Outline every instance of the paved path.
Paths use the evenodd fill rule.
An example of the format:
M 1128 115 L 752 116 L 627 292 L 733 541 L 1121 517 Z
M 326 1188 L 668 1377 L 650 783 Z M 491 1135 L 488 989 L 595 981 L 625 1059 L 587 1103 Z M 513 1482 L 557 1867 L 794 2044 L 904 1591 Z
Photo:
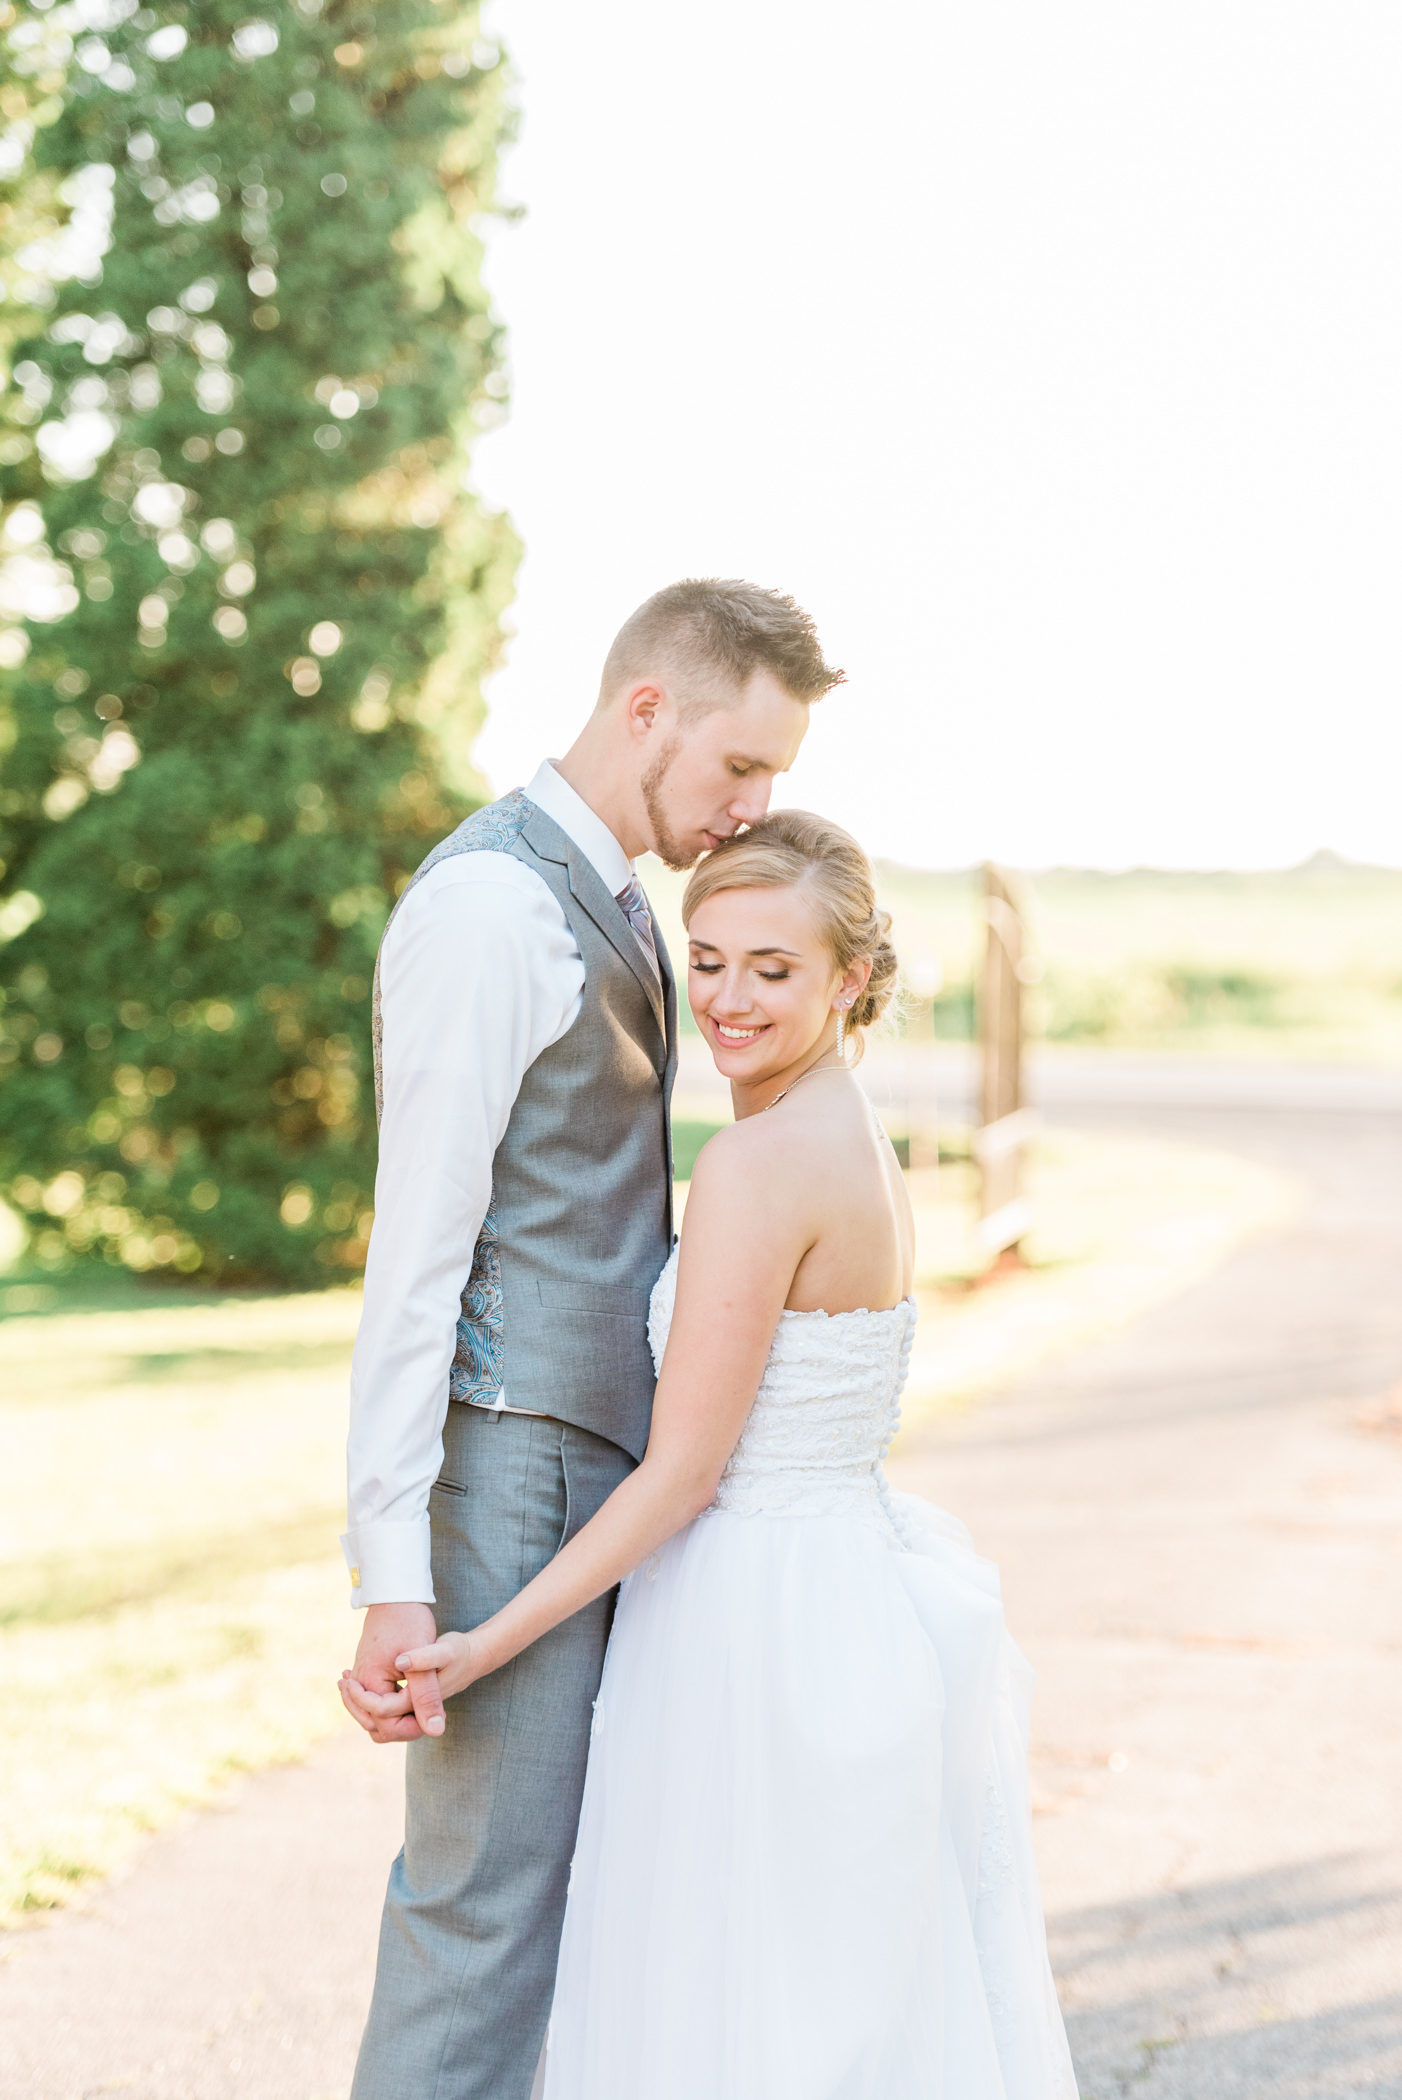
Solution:
M 1295 1169 L 1308 1193 L 1294 1225 L 1105 1342 L 904 1449 L 901 1479 L 958 1511 L 1002 1568 L 1010 1622 L 1040 1672 L 1032 1773 L 1052 1948 L 1087 2100 L 1305 2100 L 1306 2095 L 1402 2096 L 1402 1443 L 1358 1424 L 1402 1379 L 1402 1120 L 1350 1108 L 1292 1113 L 1155 1109 L 1151 1127 Z M 1080 1105 L 1064 1114 L 1105 1129 L 1147 1122 L 1142 1109 L 1092 1114 Z
M 107 1884 L 91 1907 L 0 1943 L 0 2091 L 22 2100 L 78 2100 L 118 2091 L 139 2100 L 345 2100 L 368 2001 L 384 1881 L 402 1832 L 402 1750 L 373 1750 L 348 1728 L 303 1765 L 266 1772 L 232 1792 L 223 1807 L 196 1816 L 152 1842 L 131 1873 Z
M 1041 1674 L 1033 1775 L 1051 1939 L 1087 2100 L 1302 2100 L 1315 2095 L 1402 2100 L 1402 1443 L 1357 1423 L 1402 1377 L 1402 1122 L 1383 1101 L 1283 1106 L 1165 1102 L 1107 1108 L 1048 1097 L 1048 1114 L 1103 1128 L 1136 1127 L 1246 1151 L 1301 1174 L 1309 1194 L 1296 1224 L 1118 1335 L 906 1447 L 900 1476 L 963 1515 L 1004 1570 L 1010 1620 Z M 251 1780 L 228 1804 L 153 1842 L 133 1872 L 105 1889 L 92 1908 L 0 1946 L 0 2053 L 7 2091 L 52 2100 L 119 2091 L 147 2100 L 343 2100 L 369 1983 L 380 1888 L 398 1833 L 397 1763 L 346 1735 L 306 1764 Z

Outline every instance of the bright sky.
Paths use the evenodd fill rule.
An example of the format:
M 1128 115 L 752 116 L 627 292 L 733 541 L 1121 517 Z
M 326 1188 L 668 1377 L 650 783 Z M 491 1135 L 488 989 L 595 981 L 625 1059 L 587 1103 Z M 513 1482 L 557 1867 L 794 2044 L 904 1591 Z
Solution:
M 513 341 L 511 421 L 480 444 L 478 485 L 513 514 L 527 546 L 508 667 L 496 681 L 478 759 L 501 790 L 565 747 L 589 703 L 610 635 L 641 598 L 681 574 L 738 574 L 794 592 L 851 682 L 819 705 L 800 763 L 776 799 L 826 810 L 878 852 L 916 864 L 1286 865 L 1325 845 L 1353 857 L 1402 863 L 1399 492 L 1402 488 L 1402 12 L 1393 0 L 974 0 L 712 0 L 698 9 L 642 0 L 496 0 L 490 21 L 512 54 L 523 114 L 503 188 L 529 215 L 490 237 L 489 279 Z

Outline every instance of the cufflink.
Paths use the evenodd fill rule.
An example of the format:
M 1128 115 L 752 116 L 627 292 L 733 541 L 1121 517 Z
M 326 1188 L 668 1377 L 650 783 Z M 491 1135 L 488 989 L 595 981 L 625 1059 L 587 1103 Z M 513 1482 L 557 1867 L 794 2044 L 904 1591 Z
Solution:
M 350 1570 L 350 1579 L 353 1587 L 358 1588 L 361 1586 L 360 1575 L 360 1571 L 358 1567 L 352 1567 Z

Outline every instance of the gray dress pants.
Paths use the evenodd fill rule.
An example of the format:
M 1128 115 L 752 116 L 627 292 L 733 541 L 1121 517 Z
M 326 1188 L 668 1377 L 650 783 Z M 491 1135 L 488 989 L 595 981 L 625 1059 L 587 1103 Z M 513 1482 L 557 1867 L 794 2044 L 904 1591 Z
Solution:
M 587 1760 L 589 1732 L 615 1602 L 612 1592 L 559 1626 L 509 1664 L 448 1701 L 445 1735 L 417 1740 L 407 1750 L 406 1845 L 391 1868 L 372 2003 L 351 2100 L 529 2100 L 548 2016 Z M 508 1602 L 596 1511 L 634 1466 L 628 1455 L 602 1438 L 552 1419 L 509 1415 L 453 1403 L 448 1410 L 443 1471 L 431 1497 L 432 1562 L 438 1627 L 468 1629 Z

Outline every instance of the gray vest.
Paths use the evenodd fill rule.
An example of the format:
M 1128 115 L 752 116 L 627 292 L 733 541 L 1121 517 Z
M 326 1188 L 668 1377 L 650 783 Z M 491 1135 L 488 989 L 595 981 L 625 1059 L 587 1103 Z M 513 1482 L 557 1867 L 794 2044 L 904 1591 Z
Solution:
M 586 979 L 581 1012 L 571 1028 L 528 1069 L 494 1160 L 492 1195 L 463 1297 L 450 1383 L 451 1398 L 480 1406 L 506 1401 L 588 1429 L 641 1459 L 647 1440 L 655 1381 L 647 1338 L 647 1302 L 672 1243 L 670 1099 L 676 1064 L 676 994 L 669 960 L 659 932 L 660 990 L 630 924 L 585 854 L 519 790 L 476 812 L 426 857 L 408 887 L 447 856 L 484 850 L 508 853 L 541 876 L 558 899 L 583 959 Z M 377 963 L 373 1016 L 377 1106 L 382 1105 L 380 1001 Z

